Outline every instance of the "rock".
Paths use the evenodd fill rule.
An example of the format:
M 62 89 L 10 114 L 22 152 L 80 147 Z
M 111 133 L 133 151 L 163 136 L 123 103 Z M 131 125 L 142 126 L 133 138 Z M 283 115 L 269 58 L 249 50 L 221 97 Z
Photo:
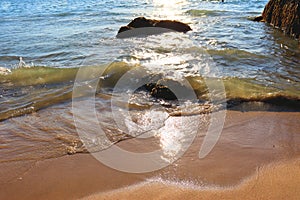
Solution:
M 144 90 L 149 92 L 151 96 L 158 99 L 171 100 L 177 100 L 177 98 L 176 96 L 168 87 L 161 84 L 155 83 L 150 83 L 143 85 L 140 89 L 140 90 Z
M 134 31 L 135 29 L 142 28 L 160 28 L 160 30 L 155 32 L 151 31 L 149 30 L 151 29 L 145 29 L 145 32 L 141 31 L 132 34 L 128 34 L 128 36 L 136 36 L 139 34 L 145 34 L 143 33 L 149 31 L 152 33 L 150 34 L 165 32 L 172 30 L 173 31 L 181 32 L 185 33 L 191 30 L 192 30 L 190 26 L 184 23 L 178 21 L 172 20 L 159 20 L 147 19 L 144 17 L 138 17 L 133 20 L 126 26 L 122 26 L 119 30 L 117 36 L 118 38 L 127 37 L 127 35 L 120 33 L 123 33 L 127 31 Z
M 300 31 L 300 1 L 298 0 L 270 0 L 267 5 L 266 5 L 262 15 L 264 21 L 271 24 L 272 26 L 281 30 L 286 34 L 299 39 Z
M 119 29 L 118 33 L 124 32 L 125 31 L 130 30 L 133 28 L 128 26 L 127 26 L 123 26 Z
M 136 18 L 130 22 L 127 26 L 130 27 L 135 28 L 150 27 L 154 27 L 157 22 L 158 22 L 157 20 L 153 20 L 147 19 L 143 17 L 140 17 Z
M 258 22 L 263 22 L 263 16 L 257 16 L 253 18 L 253 21 Z
M 189 25 L 183 23 L 178 21 L 162 20 L 158 22 L 155 25 L 155 27 L 158 27 L 170 29 L 177 31 L 177 32 L 181 32 L 185 33 L 191 30 L 192 30 Z
M 177 100 L 177 98 L 175 94 L 166 86 L 162 85 L 156 85 L 151 91 L 150 93 L 151 95 L 152 96 L 159 99 L 170 100 Z

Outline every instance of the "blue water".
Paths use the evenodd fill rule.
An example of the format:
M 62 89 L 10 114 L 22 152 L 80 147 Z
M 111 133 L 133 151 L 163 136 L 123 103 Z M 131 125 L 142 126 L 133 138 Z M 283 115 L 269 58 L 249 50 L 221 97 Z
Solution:
M 223 3 L 218 1 L 182 0 L 150 0 L 144 1 L 122 0 L 111 1 L 81 0 L 51 0 L 47 1 L 31 0 L 20 1 L 16 0 L 1 0 L 0 5 L 0 67 L 13 68 L 18 66 L 20 56 L 29 66 L 70 67 L 78 67 L 84 65 L 97 65 L 123 59 L 125 57 L 135 56 L 136 49 L 143 52 L 148 48 L 139 43 L 132 45 L 132 41 L 116 39 L 115 37 L 119 27 L 127 24 L 136 17 L 141 16 L 157 19 L 175 19 L 188 23 L 194 31 L 188 33 L 189 39 L 198 47 L 206 49 L 223 73 L 217 76 L 248 78 L 253 78 L 268 86 L 272 85 L 278 88 L 284 89 L 291 86 L 296 89 L 300 80 L 300 53 L 297 42 L 289 38 L 266 24 L 253 22 L 250 18 L 261 14 L 268 0 L 228 0 Z
M 223 3 L 216 1 L 182 0 L 165 1 L 151 0 L 140 1 L 126 0 L 117 0 L 113 1 L 103 0 L 49 0 L 45 1 L 35 0 L 0 0 L 0 25 L 1 29 L 0 36 L 0 66 L 11 67 L 17 64 L 19 57 L 23 57 L 26 62 L 36 65 L 41 65 L 59 67 L 68 67 L 80 65 L 88 58 L 92 64 L 109 62 L 116 57 L 123 46 L 114 38 L 119 27 L 128 23 L 135 17 L 143 16 L 161 19 L 178 19 L 190 23 L 194 30 L 191 35 L 204 46 L 215 49 L 234 48 L 247 50 L 259 53 L 272 53 L 272 49 L 262 46 L 260 38 L 272 40 L 272 35 L 265 34 L 272 31 L 263 25 L 249 21 L 247 17 L 259 15 L 262 11 L 268 0 L 228 0 Z M 215 14 L 200 16 L 192 16 L 185 12 L 191 9 L 208 10 L 216 11 Z
M 194 30 L 188 34 L 192 40 L 196 41 L 199 46 L 212 50 L 243 50 L 251 59 L 240 58 L 237 54 L 237 60 L 230 64 L 231 58 L 225 57 L 229 52 L 209 52 L 213 55 L 217 54 L 214 58 L 219 65 L 226 68 L 227 74 L 236 71 L 235 76 L 242 76 L 245 70 L 254 69 L 245 74 L 250 77 L 255 77 L 258 70 L 266 70 L 265 60 L 270 59 L 266 63 L 276 67 L 276 71 L 281 70 L 287 66 L 289 71 L 284 70 L 282 75 L 286 76 L 290 71 L 297 70 L 294 66 L 299 64 L 299 50 L 295 41 L 285 37 L 264 24 L 250 21 L 249 17 L 257 16 L 262 12 L 267 0 L 228 0 L 223 3 L 218 1 L 180 0 L 161 1 L 155 0 L 139 1 L 127 0 L 105 1 L 91 0 L 50 0 L 46 1 L 32 0 L 0 0 L 0 25 L 1 29 L 0 36 L 0 67 L 13 68 L 19 63 L 19 56 L 28 64 L 38 66 L 65 67 L 75 67 L 83 65 L 94 65 L 111 62 L 122 55 L 127 46 L 126 42 L 116 39 L 115 36 L 120 26 L 127 25 L 134 17 L 143 16 L 158 19 L 176 19 L 190 24 Z M 268 57 L 265 59 L 251 58 L 251 53 Z M 299 81 L 299 72 L 295 77 L 288 77 L 293 80 Z M 195 14 L 188 12 L 193 9 L 202 11 Z M 262 74 L 263 80 L 267 74 Z M 227 66 L 232 66 L 229 70 Z

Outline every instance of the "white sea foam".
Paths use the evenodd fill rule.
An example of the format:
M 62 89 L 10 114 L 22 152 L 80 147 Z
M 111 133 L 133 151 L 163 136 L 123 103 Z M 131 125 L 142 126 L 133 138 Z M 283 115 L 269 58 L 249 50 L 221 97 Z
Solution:
M 0 67 L 0 75 L 7 75 L 11 73 L 11 70 L 7 68 L 3 67 Z

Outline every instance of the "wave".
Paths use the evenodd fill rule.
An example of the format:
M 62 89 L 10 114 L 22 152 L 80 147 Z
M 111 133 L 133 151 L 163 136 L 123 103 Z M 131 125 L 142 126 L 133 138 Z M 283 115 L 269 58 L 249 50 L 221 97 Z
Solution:
M 61 83 L 74 80 L 75 77 L 78 69 L 76 68 L 58 68 L 46 67 L 42 67 L 36 66 L 38 67 L 19 68 L 15 69 L 12 70 L 12 73 L 0 77 L 0 83 L 3 84 L 15 86 L 28 86 L 46 84 Z
M 245 58 L 249 59 L 253 58 L 260 59 L 264 59 L 268 58 L 267 56 L 263 55 L 256 54 L 248 51 L 237 49 L 210 49 L 206 51 L 213 56 L 221 56 L 228 59 L 232 59 L 237 60 Z
M 186 14 L 196 17 L 200 17 L 213 16 L 218 16 L 222 15 L 228 11 L 212 10 L 201 10 L 195 9 L 191 9 L 187 11 L 186 10 Z
M 72 99 L 72 93 L 75 79 L 77 75 L 79 68 L 63 68 L 41 67 L 33 67 L 29 68 L 22 68 L 14 69 L 10 72 L 0 75 L 0 121 L 10 118 L 34 112 L 52 105 L 63 103 Z M 253 79 L 249 78 L 226 77 L 220 78 L 207 78 L 199 76 L 188 76 L 186 79 L 192 88 L 199 102 L 206 102 L 210 101 L 210 92 L 207 86 L 207 80 L 217 84 L 221 81 L 225 88 L 226 101 L 229 106 L 235 106 L 247 102 L 262 102 L 274 105 L 282 105 L 291 107 L 295 109 L 300 107 L 300 92 L 293 90 L 284 90 L 262 84 Z M 87 83 L 86 81 L 100 81 L 96 92 L 101 93 L 111 93 L 118 82 L 127 72 L 135 68 L 142 68 L 141 74 L 148 72 L 139 65 L 130 65 L 123 62 L 115 62 L 109 65 L 86 66 L 84 72 L 87 73 L 81 81 L 83 85 Z M 168 79 L 164 78 L 162 82 L 172 88 L 178 88 L 182 91 L 187 91 L 190 87 L 177 80 Z M 160 74 L 148 74 L 151 78 L 156 77 L 156 80 L 160 80 L 163 76 Z M 130 80 L 126 83 L 134 85 L 136 80 Z M 121 96 L 123 91 L 119 91 Z M 137 98 L 143 98 L 141 95 Z
M 55 17 L 64 17 L 76 15 L 76 13 L 70 12 L 60 12 L 62 13 L 54 14 L 52 15 Z
M 278 162 L 263 166 L 263 167 L 241 183 L 235 186 L 230 187 L 210 186 L 204 186 L 187 182 L 180 181 L 176 182 L 172 181 L 167 181 L 160 179 L 152 179 L 136 184 L 110 191 L 93 194 L 82 198 L 82 200 L 118 199 L 122 198 L 139 199 L 146 197 L 150 199 L 227 199 L 275 199 L 281 196 L 290 196 L 293 198 L 297 198 L 298 181 L 296 177 L 300 178 L 299 167 L 299 160 L 295 159 Z M 161 191 L 158 194 L 157 191 Z

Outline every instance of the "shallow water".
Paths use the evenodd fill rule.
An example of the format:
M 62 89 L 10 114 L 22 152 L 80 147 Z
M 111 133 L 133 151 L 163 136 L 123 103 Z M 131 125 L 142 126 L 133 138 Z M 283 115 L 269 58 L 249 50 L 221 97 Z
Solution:
M 156 117 L 162 110 L 170 116 L 184 116 L 205 115 L 226 108 L 252 110 L 280 110 L 299 111 L 300 52 L 298 42 L 277 31 L 265 24 L 253 22 L 249 19 L 261 13 L 267 0 L 256 1 L 228 0 L 223 3 L 216 1 L 177 0 L 167 1 L 160 0 L 138 1 L 81 1 L 77 0 L 51 1 L 28 0 L 24 1 L 0 1 L 0 66 L 13 71 L 0 76 L 0 102 L 1 162 L 21 160 L 36 160 L 87 151 L 78 137 L 73 118 L 72 101 L 81 102 L 83 109 L 91 97 L 95 97 L 96 111 L 107 135 L 112 143 L 132 137 L 116 124 L 111 113 L 111 99 L 115 103 L 113 108 L 123 110 L 130 109 L 133 116 L 137 113 L 148 119 Z M 146 37 L 115 39 L 119 27 L 125 25 L 138 15 L 158 19 L 175 19 L 188 23 L 194 30 L 186 34 L 176 33 L 168 33 Z M 145 83 L 160 83 L 174 89 L 178 99 L 171 101 L 153 98 L 147 91 L 137 90 Z M 19 68 L 19 56 L 23 58 L 25 68 Z M 150 123 L 141 128 L 162 128 Z M 148 110 L 154 106 L 159 108 L 149 114 Z M 97 150 L 107 148 L 106 143 Z M 139 128 L 134 136 L 142 133 Z M 131 95 L 129 104 L 126 98 Z

